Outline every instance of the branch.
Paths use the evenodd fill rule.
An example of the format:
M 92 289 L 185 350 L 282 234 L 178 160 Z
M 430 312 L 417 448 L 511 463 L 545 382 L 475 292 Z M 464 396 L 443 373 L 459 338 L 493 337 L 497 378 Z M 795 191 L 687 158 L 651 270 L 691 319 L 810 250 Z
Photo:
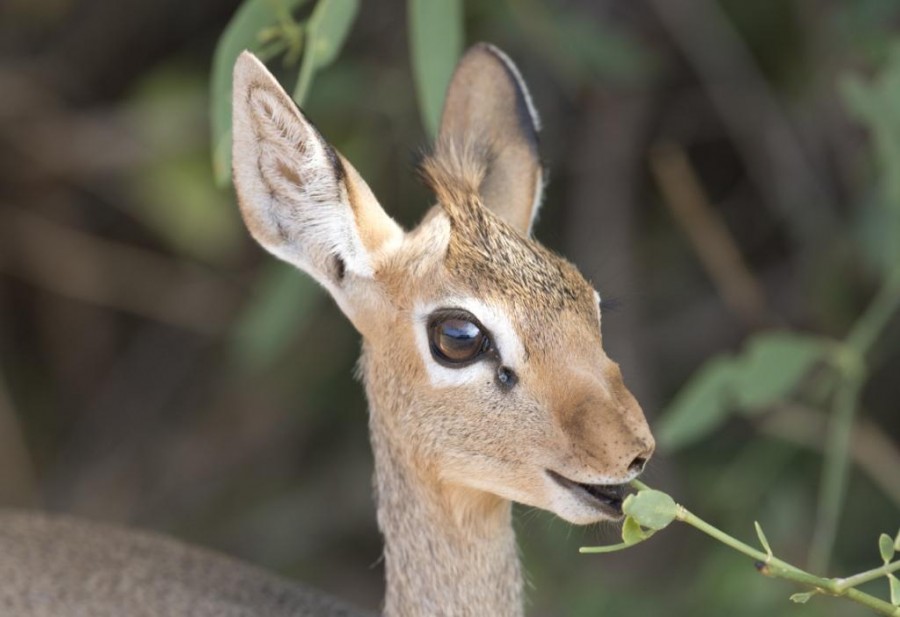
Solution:
M 890 617 L 900 617 L 900 608 L 869 594 L 859 591 L 856 586 L 900 570 L 900 561 L 886 562 L 883 566 L 846 578 L 825 578 L 817 576 L 775 557 L 764 534 L 757 523 L 756 528 L 760 542 L 765 551 L 758 550 L 735 538 L 705 521 L 674 501 L 670 496 L 660 491 L 651 489 L 641 482 L 633 481 L 632 485 L 639 491 L 625 498 L 622 509 L 626 516 L 623 528 L 623 543 L 611 546 L 591 547 L 581 547 L 580 553 L 602 553 L 624 549 L 646 540 L 675 520 L 689 525 L 735 550 L 755 560 L 756 569 L 765 576 L 787 580 L 808 588 L 807 592 L 791 596 L 792 601 L 804 603 L 813 595 L 820 594 L 846 598 L 866 606 L 878 613 Z
M 849 379 L 841 384 L 836 397 L 832 418 L 830 419 L 827 439 L 824 449 L 824 460 L 815 527 L 808 560 L 811 568 L 819 570 L 827 570 L 837 533 L 846 491 L 852 430 L 862 383 L 859 379 Z
M 656 145 L 650 152 L 650 165 L 666 204 L 691 242 L 698 257 L 730 311 L 749 326 L 758 326 L 765 322 L 768 312 L 764 290 L 744 260 L 732 236 L 724 222 L 711 205 L 699 180 L 682 148 L 674 143 Z
M 889 437 L 877 425 L 864 419 L 856 419 L 851 437 L 850 455 L 859 467 L 882 492 L 900 508 L 900 476 L 895 470 L 900 469 L 900 452 Z M 757 428 L 764 434 L 821 452 L 824 448 L 828 419 L 825 414 L 794 403 L 786 403 L 775 406 L 773 413 L 766 416 L 757 424 Z
M 0 211 L 0 271 L 20 278 L 36 286 L 70 298 L 131 313 L 146 318 L 206 334 L 220 333 L 229 323 L 237 299 L 233 289 L 199 267 L 169 259 L 146 250 L 104 239 L 59 224 L 21 209 L 5 208 Z
M 790 225 L 792 235 L 801 242 L 805 250 L 821 246 L 822 233 L 835 228 L 837 208 L 834 197 L 822 188 L 827 185 L 826 178 L 814 168 L 781 104 L 744 43 L 717 3 L 706 0 L 650 0 L 649 3 L 699 77 L 707 94 L 745 162 L 748 173 L 757 188 L 774 208 Z

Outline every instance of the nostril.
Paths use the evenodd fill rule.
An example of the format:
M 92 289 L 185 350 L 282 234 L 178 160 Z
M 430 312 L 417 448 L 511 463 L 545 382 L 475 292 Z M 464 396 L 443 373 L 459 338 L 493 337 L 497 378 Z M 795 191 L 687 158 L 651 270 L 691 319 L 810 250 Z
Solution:
M 642 472 L 647 461 L 647 458 L 639 456 L 634 459 L 629 466 L 629 471 L 636 473 Z

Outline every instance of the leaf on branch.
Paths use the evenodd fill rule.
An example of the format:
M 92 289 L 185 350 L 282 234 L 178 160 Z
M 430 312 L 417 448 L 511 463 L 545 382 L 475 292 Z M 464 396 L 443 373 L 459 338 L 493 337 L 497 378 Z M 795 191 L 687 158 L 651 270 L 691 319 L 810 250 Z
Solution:
M 698 441 L 720 427 L 729 417 L 731 409 L 728 403 L 728 389 L 735 379 L 733 360 L 727 356 L 718 356 L 702 366 L 681 389 L 657 423 L 656 432 L 657 440 L 661 447 L 670 452 L 681 449 Z
M 224 186 L 230 181 L 231 165 L 231 98 L 233 66 L 239 54 L 246 49 L 259 54 L 269 42 L 259 34 L 269 31 L 279 24 L 281 11 L 290 14 L 307 0 L 283 0 L 279 4 L 266 0 L 245 0 L 235 13 L 219 40 L 214 54 L 210 88 L 210 104 L 211 132 L 213 151 L 213 164 L 216 181 L 219 186 Z
M 700 440 L 720 427 L 734 411 L 757 412 L 779 401 L 788 399 L 813 368 L 834 352 L 834 342 L 829 339 L 790 332 L 767 332 L 750 337 L 742 352 L 736 355 L 720 355 L 709 361 L 698 370 L 676 396 L 657 424 L 657 442 L 670 453 Z
M 790 601 L 801 604 L 805 604 L 810 598 L 818 593 L 817 591 L 811 591 L 809 592 L 797 593 L 790 595 Z
M 894 542 L 887 534 L 882 533 L 879 537 L 879 549 L 881 557 L 886 566 L 891 561 L 895 553 Z
M 668 526 L 676 517 L 678 507 L 674 500 L 667 494 L 660 491 L 649 489 L 628 496 L 623 503 L 623 512 L 635 521 L 642 527 L 654 530 L 659 530 Z
M 830 347 L 830 342 L 826 339 L 789 332 L 771 332 L 756 335 L 751 338 L 744 351 L 737 359 L 738 364 L 737 377 L 734 387 L 734 392 L 738 406 L 745 410 L 758 410 L 784 399 L 796 388 L 801 379 L 805 377 L 814 365 L 825 357 Z
M 754 525 L 761 545 L 766 552 L 769 558 L 773 558 L 773 553 L 771 549 L 768 541 L 760 525 L 757 521 L 754 521 Z
M 636 520 L 633 517 L 629 516 L 626 518 L 622 528 L 622 539 L 627 544 L 636 544 L 648 538 L 650 534 L 644 530 Z
M 306 42 L 297 83 L 292 97 L 298 105 L 303 103 L 315 73 L 335 60 L 350 30 L 359 8 L 359 0 L 319 0 L 306 26 Z
M 409 41 L 414 80 L 423 122 L 430 136 L 434 137 L 438 129 L 446 91 L 455 66 L 461 55 L 464 37 L 463 20 L 463 3 L 459 0 L 408 0 Z

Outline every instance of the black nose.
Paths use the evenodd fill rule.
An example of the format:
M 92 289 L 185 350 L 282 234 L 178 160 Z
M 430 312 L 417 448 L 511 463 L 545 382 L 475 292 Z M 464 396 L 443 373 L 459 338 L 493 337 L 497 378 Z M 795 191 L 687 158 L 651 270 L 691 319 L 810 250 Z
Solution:
M 647 458 L 639 456 L 633 460 L 629 466 L 629 471 L 634 473 L 638 473 L 642 472 L 647 462 Z

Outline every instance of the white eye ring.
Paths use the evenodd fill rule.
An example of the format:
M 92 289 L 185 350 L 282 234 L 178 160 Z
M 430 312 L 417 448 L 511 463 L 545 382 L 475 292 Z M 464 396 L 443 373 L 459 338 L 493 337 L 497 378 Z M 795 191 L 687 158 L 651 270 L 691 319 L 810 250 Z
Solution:
M 448 297 L 440 300 L 416 306 L 413 311 L 412 325 L 419 354 L 426 369 L 431 383 L 435 387 L 447 387 L 464 385 L 479 381 L 496 381 L 503 384 L 498 371 L 501 366 L 515 375 L 519 367 L 523 365 L 524 357 L 523 347 L 516 331 L 506 313 L 496 304 L 470 297 Z M 432 315 L 447 307 L 453 307 L 472 316 L 473 320 L 490 339 L 491 349 L 487 351 L 485 357 L 493 351 L 497 362 L 475 361 L 463 366 L 452 368 L 440 362 L 433 356 L 429 334 L 429 327 Z

